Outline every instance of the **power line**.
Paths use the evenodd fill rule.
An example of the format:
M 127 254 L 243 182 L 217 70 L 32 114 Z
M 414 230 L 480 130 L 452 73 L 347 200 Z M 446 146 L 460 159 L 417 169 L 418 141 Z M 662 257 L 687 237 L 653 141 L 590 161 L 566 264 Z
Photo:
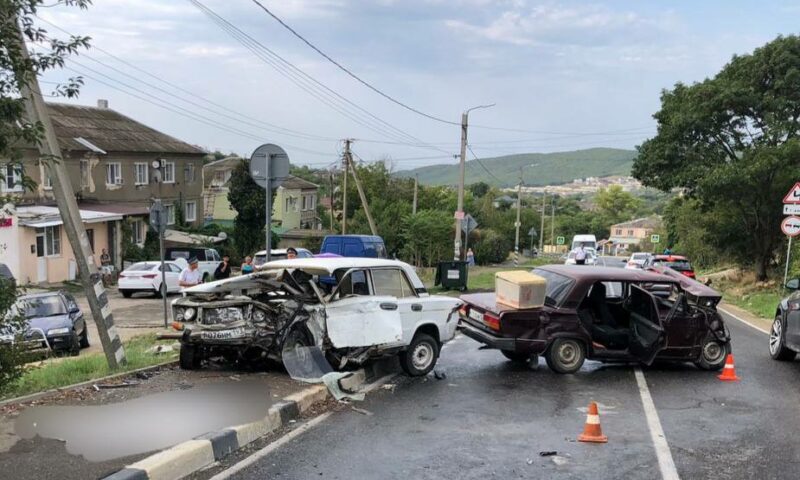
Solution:
M 260 59 L 274 68 L 293 83 L 330 107 L 354 121 L 381 134 L 400 140 L 402 144 L 409 146 L 436 150 L 445 153 L 449 152 L 429 144 L 379 118 L 306 73 L 213 11 L 198 0 L 189 0 L 193 5 L 207 15 L 210 19 L 227 33 L 255 54 Z M 372 125 L 357 117 L 355 113 L 347 111 L 347 106 L 336 103 L 342 102 L 353 107 L 386 127 L 380 127 Z M 313 90 L 320 87 L 323 92 Z M 271 58 L 265 58 L 264 51 Z M 335 99 L 331 99 L 331 94 Z
M 490 171 L 483 163 L 474 152 L 469 144 L 466 144 L 467 148 L 473 156 L 474 160 L 478 162 L 478 163 L 486 172 L 488 174 L 497 181 L 503 183 L 503 181 L 501 180 Z
M 259 7 L 295 36 L 331 63 L 366 87 L 390 101 L 412 112 L 432 120 L 447 124 L 460 126 L 460 123 L 446 120 L 436 116 L 426 113 L 408 105 L 385 93 L 364 80 L 325 53 L 317 47 L 278 17 L 258 0 L 251 0 Z

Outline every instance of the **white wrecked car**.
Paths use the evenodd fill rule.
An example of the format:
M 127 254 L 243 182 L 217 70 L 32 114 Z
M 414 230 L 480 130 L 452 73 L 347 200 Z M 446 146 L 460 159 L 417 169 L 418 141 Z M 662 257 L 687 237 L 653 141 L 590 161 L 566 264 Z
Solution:
M 411 265 L 391 259 L 343 258 L 307 258 L 270 262 L 254 273 L 196 286 L 185 290 L 184 295 L 172 303 L 174 326 L 182 330 L 180 364 L 185 369 L 199 368 L 201 361 L 212 356 L 222 356 L 231 361 L 282 360 L 284 354 L 299 347 L 312 347 L 337 369 L 360 365 L 372 358 L 398 354 L 403 368 L 411 376 L 425 375 L 434 368 L 442 344 L 453 338 L 457 324 L 456 310 L 462 301 L 452 297 L 429 295 Z

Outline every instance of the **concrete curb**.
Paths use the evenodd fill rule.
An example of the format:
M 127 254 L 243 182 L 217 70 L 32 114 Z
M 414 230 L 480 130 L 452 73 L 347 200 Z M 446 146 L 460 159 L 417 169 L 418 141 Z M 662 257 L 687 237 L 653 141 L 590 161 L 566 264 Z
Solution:
M 330 395 L 328 389 L 323 385 L 316 385 L 288 396 L 270 408 L 264 418 L 250 423 L 234 426 L 218 431 L 209 433 L 174 446 L 128 466 L 102 479 L 103 480 L 177 480 L 193 473 L 221 459 L 231 453 L 265 435 L 275 431 L 295 420 L 307 411 L 314 405 L 327 399 Z M 370 379 L 378 378 L 388 367 L 378 362 L 365 369 L 360 369 L 349 376 L 340 380 L 339 385 L 343 390 L 356 391 Z
M 8 399 L 0 401 L 0 407 L 15 403 L 22 403 L 36 400 L 52 394 L 57 394 L 66 391 L 91 385 L 97 383 L 137 374 L 138 373 L 152 371 L 167 366 L 179 364 L 177 359 L 162 363 L 124 372 L 114 374 L 103 377 L 45 391 Z

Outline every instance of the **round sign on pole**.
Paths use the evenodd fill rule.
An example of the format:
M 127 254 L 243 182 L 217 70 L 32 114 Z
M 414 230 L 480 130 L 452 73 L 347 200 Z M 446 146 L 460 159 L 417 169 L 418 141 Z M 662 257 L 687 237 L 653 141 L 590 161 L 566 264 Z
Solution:
M 290 166 L 289 158 L 286 152 L 279 146 L 272 144 L 265 144 L 258 147 L 253 153 L 250 160 L 249 168 L 251 176 L 256 183 L 263 188 L 266 188 L 269 179 L 272 188 L 277 188 L 289 174 Z
M 790 216 L 785 218 L 782 222 L 781 227 L 783 233 L 788 236 L 794 237 L 800 234 L 800 217 L 796 216 Z

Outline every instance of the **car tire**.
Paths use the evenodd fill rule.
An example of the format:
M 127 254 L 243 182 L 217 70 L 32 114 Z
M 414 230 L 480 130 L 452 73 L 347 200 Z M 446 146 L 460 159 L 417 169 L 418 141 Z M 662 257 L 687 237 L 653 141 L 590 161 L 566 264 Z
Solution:
M 163 282 L 159 288 L 154 290 L 154 296 L 157 298 L 162 298 L 168 295 L 167 288 L 166 286 Z
M 119 291 L 124 298 L 129 298 L 132 296 L 133 292 L 134 291 L 126 290 L 119 290 Z
M 731 353 L 730 343 L 723 344 L 722 346 L 710 332 L 704 341 L 702 345 L 700 358 L 694 363 L 698 368 L 709 371 L 720 371 L 724 366 L 726 361 L 727 355 Z
M 197 346 L 186 344 L 181 344 L 179 356 L 179 365 L 182 370 L 195 370 L 199 368 L 201 364 L 202 358 L 201 350 Z
M 795 359 L 797 353 L 785 346 L 785 331 L 781 315 L 777 315 L 770 330 L 770 354 L 773 359 L 779 361 L 791 361 Z
M 509 350 L 501 350 L 502 355 L 506 357 L 509 360 L 513 362 L 522 364 L 527 363 L 531 356 L 530 354 L 521 353 Z
M 439 346 L 436 340 L 429 335 L 422 333 L 417 333 L 413 338 L 407 349 L 403 351 L 399 354 L 399 358 L 402 369 L 410 376 L 423 376 L 430 372 L 435 366 L 439 355 Z
M 84 328 L 82 333 L 80 336 L 80 348 L 84 349 L 89 347 L 90 345 L 89 339 L 88 336 L 88 329 L 86 325 L 84 325 Z
M 586 355 L 586 351 L 582 342 L 571 338 L 557 338 L 551 344 L 545 355 L 546 362 L 550 369 L 558 373 L 569 374 L 577 372 L 584 363 Z

